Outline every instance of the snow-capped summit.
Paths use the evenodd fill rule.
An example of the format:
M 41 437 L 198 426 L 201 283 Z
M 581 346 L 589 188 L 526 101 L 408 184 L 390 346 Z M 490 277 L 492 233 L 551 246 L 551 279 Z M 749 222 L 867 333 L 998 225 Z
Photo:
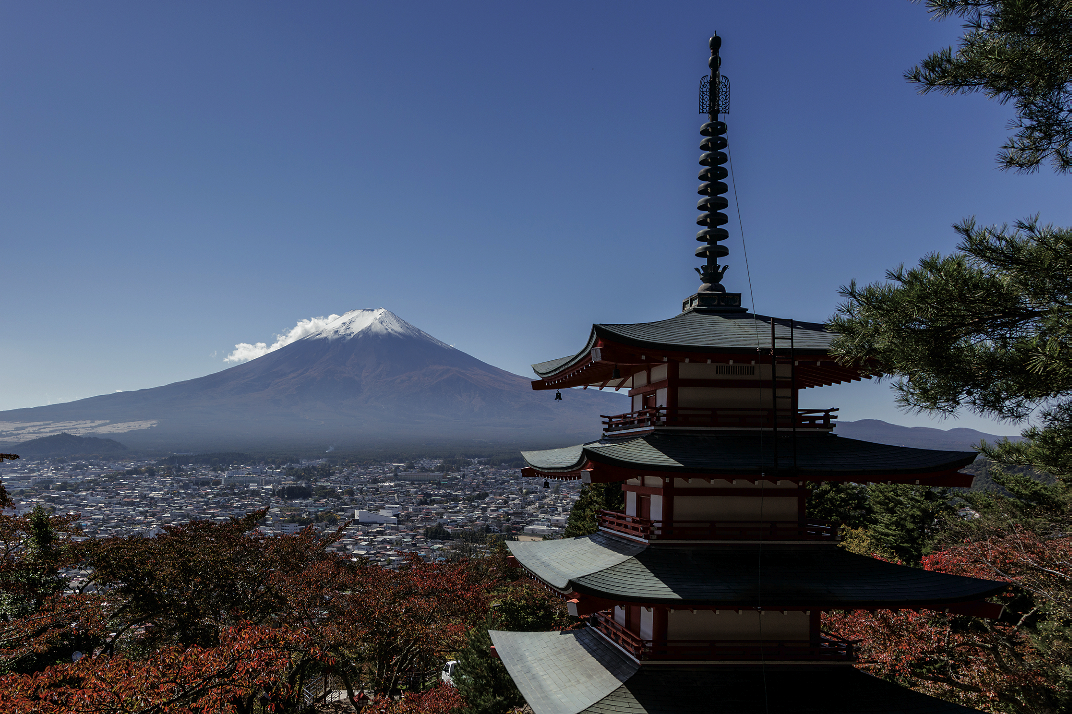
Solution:
M 98 424 L 101 434 L 113 437 L 123 425 L 122 442 L 129 447 L 166 451 L 226 450 L 271 448 L 272 452 L 315 444 L 320 452 L 330 443 L 345 449 L 367 449 L 373 444 L 475 443 L 560 444 L 570 439 L 590 439 L 601 414 L 618 414 L 629 408 L 627 396 L 568 389 L 560 402 L 550 392 L 534 391 L 528 379 L 503 370 L 449 346 L 381 307 L 303 319 L 272 343 L 239 344 L 227 361 L 240 363 L 202 377 L 148 389 L 99 396 L 70 403 L 0 413 L 0 422 L 33 424 L 37 434 L 42 423 L 56 423 L 58 429 L 69 429 L 72 421 Z
M 449 349 L 453 348 L 407 322 L 385 308 L 351 310 L 340 316 L 332 316 L 324 327 L 318 331 L 305 337 L 304 339 L 326 339 L 331 340 L 340 339 L 347 340 L 363 335 L 391 335 L 424 339 L 437 345 Z

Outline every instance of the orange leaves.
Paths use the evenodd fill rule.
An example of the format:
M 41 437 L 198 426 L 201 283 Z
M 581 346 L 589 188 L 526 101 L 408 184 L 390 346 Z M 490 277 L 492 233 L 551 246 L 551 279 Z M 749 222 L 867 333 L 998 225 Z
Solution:
M 425 691 L 407 694 L 399 699 L 395 699 L 385 696 L 377 697 L 363 710 L 363 714 L 450 714 L 463 706 L 464 702 L 456 689 L 441 683 L 433 688 Z
M 1008 582 L 1014 586 L 1000 596 L 1010 614 L 999 622 L 932 612 L 892 611 L 833 613 L 824 616 L 824 626 L 842 637 L 861 640 L 861 666 L 879 675 L 898 680 L 918 690 L 948 700 L 993 711 L 1033 712 L 1053 710 L 1060 698 L 1062 672 L 1067 656 L 1064 646 L 1041 646 L 1038 625 L 1044 612 L 1057 615 L 1051 622 L 1060 622 L 1068 616 L 1072 574 L 1072 538 L 1061 532 L 1046 534 L 1014 523 L 1001 526 L 979 525 L 949 547 L 923 558 L 923 568 L 953 574 Z
M 341 682 L 356 696 L 363 688 L 390 694 L 404 683 L 419 687 L 437 674 L 442 655 L 459 647 L 467 628 L 485 619 L 489 587 L 486 569 L 465 563 L 429 564 L 414 557 L 395 570 L 357 564 L 325 549 L 332 541 L 308 531 L 293 536 L 269 537 L 252 530 L 259 514 L 227 523 L 195 522 L 167 528 L 155 538 L 112 538 L 79 544 L 79 564 L 89 571 L 90 594 L 60 593 L 41 600 L 23 614 L 0 622 L 0 658 L 10 674 L 0 678 L 0 712 L 115 714 L 130 712 L 232 712 L 239 714 L 298 711 L 327 697 L 326 681 Z M 446 712 L 456 705 L 455 692 L 435 692 L 385 704 L 402 711 Z M 16 543 L 19 529 L 8 522 Z M 22 552 L 15 546 L 11 561 Z
M 861 611 L 824 615 L 824 625 L 841 637 L 860 640 L 861 667 L 883 677 L 895 679 L 925 693 L 971 706 L 987 708 L 990 703 L 1003 702 L 1015 710 L 1048 695 L 1046 691 L 1052 689 L 1038 663 L 1038 656 L 1025 633 L 1017 631 L 1012 625 L 941 613 L 881 610 L 873 613 Z
M 362 567 L 354 576 L 351 589 L 342 597 L 356 641 L 360 642 L 361 656 L 371 664 L 371 682 L 375 691 L 388 692 L 397 687 L 406 673 L 435 666 L 442 654 L 462 648 L 468 628 L 483 620 L 487 610 L 489 584 L 483 580 L 477 569 L 466 563 L 426 563 L 414 554 L 397 571 L 371 566 Z
M 968 538 L 924 559 L 924 567 L 943 572 L 1004 581 L 1015 584 L 1053 607 L 1057 607 L 1067 612 L 1072 610 L 1072 537 L 1065 532 L 1042 533 L 1014 522 L 1004 529 L 982 529 Z
M 0 712 L 39 712 L 43 714 L 125 712 L 153 711 L 162 713 L 198 711 L 239 712 L 238 704 L 252 694 L 268 693 L 270 697 L 286 701 L 292 695 L 284 683 L 294 652 L 308 651 L 311 643 L 308 637 L 290 630 L 275 628 L 243 628 L 224 631 L 219 647 L 162 647 L 140 661 L 118 656 L 84 657 L 75 663 L 55 665 L 33 675 L 9 675 L 0 679 Z

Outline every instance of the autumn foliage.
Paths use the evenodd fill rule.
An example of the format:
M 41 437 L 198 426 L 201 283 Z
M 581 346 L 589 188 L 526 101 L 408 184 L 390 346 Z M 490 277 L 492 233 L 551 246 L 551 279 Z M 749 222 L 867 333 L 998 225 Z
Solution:
M 5 548 L 0 568 L 0 597 L 4 607 L 0 624 L 0 712 L 84 713 L 175 712 L 255 713 L 305 711 L 336 693 L 374 713 L 449 712 L 461 704 L 455 689 L 431 686 L 445 657 L 461 647 L 470 628 L 486 619 L 490 594 L 502 585 L 496 559 L 428 564 L 415 555 L 394 570 L 355 561 L 327 549 L 339 534 L 317 535 L 310 529 L 296 535 L 268 536 L 255 529 L 262 512 L 221 524 L 201 520 L 168 528 L 154 538 L 131 537 L 76 541 L 70 521 L 41 513 L 33 517 L 0 516 L 0 537 Z M 83 582 L 68 579 L 74 568 L 87 575 Z
M 831 613 L 824 617 L 824 626 L 843 637 L 862 641 L 861 667 L 931 695 L 992 712 L 1039 713 L 1065 711 L 1069 701 L 1069 626 L 1072 622 L 1072 537 L 1046 520 L 1010 519 L 1018 514 L 1006 512 L 950 529 L 957 538 L 923 559 L 922 566 L 928 570 L 1008 582 L 1011 587 L 999 598 L 1005 609 L 999 621 L 931 611 L 894 611 Z

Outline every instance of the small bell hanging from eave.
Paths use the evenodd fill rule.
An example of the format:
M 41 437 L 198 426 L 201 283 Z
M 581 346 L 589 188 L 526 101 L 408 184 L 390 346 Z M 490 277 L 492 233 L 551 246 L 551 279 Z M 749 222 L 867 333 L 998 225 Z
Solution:
M 556 390 L 556 394 L 554 398 L 555 401 L 561 401 L 562 399 L 561 391 L 560 390 Z

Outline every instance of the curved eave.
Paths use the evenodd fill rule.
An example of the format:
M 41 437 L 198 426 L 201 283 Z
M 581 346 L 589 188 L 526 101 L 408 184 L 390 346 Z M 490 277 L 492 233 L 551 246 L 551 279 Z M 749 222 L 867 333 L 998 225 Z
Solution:
M 539 378 L 533 381 L 533 389 L 557 389 L 582 386 L 624 388 L 633 373 L 660 362 L 712 361 L 717 362 L 740 361 L 744 357 L 754 361 L 758 350 L 769 350 L 771 318 L 766 316 L 685 313 L 669 319 L 650 323 L 594 325 L 584 348 L 574 355 L 534 364 L 533 369 Z M 869 371 L 841 366 L 829 357 L 829 346 L 835 336 L 818 323 L 796 323 L 794 353 L 798 364 L 797 377 L 798 387 L 805 388 L 854 381 L 870 376 Z M 788 351 L 789 321 L 773 319 L 779 351 Z M 623 373 L 617 380 L 611 376 L 616 367 Z
M 592 629 L 557 632 L 489 632 L 497 654 L 534 714 L 708 714 L 715 711 L 730 714 L 760 714 L 764 712 L 793 712 L 797 714 L 981 714 L 976 710 L 939 700 L 880 679 L 850 666 L 830 666 L 799 664 L 650 666 L 637 663 Z
M 976 601 L 1003 592 L 1005 583 L 927 571 L 854 554 L 832 545 L 736 544 L 732 546 L 692 545 L 648 545 L 601 533 L 589 536 L 551 541 L 507 543 L 512 555 L 537 579 L 562 593 L 577 593 L 602 600 L 674 607 L 770 608 L 859 609 L 895 609 L 934 608 Z
M 591 350 L 594 345 L 597 338 L 594 326 L 587 343 L 585 347 L 573 356 L 569 356 L 531 365 L 534 372 L 542 379 L 553 378 L 561 373 L 568 371 L 582 360 L 590 355 Z
M 896 482 L 965 487 L 970 486 L 972 477 L 958 472 L 977 458 L 976 452 L 944 451 L 879 444 L 825 434 L 802 435 L 797 439 L 795 461 L 792 440 L 780 439 L 777 466 L 770 432 L 725 432 L 658 432 L 633 438 L 607 439 L 560 449 L 521 452 L 527 464 L 522 475 L 550 478 L 578 478 L 588 471 L 593 482 L 616 482 L 646 474 L 662 474 L 679 478 L 753 478 L 763 472 L 775 472 L 782 478 L 817 481 Z
M 588 462 L 587 458 L 584 453 L 585 444 L 556 449 L 533 451 L 522 451 L 521 455 L 528 465 L 522 469 L 522 476 L 537 476 L 570 480 L 580 478 Z
M 593 449 L 585 451 L 586 462 L 574 471 L 580 476 L 580 471 L 590 471 L 594 482 L 616 482 L 638 477 L 641 473 L 652 475 L 658 473 L 679 478 L 753 478 L 768 471 L 779 474 L 784 478 L 791 473 L 794 480 L 815 481 L 848 481 L 861 483 L 892 482 L 954 487 L 970 487 L 973 476 L 958 471 L 977 459 L 977 454 L 964 452 L 962 456 L 945 463 L 914 468 L 889 466 L 887 461 L 846 465 L 793 466 L 791 455 L 780 455 L 778 469 L 773 468 L 773 459 L 735 467 L 725 464 L 671 464 L 624 460 Z M 687 491 L 680 491 L 677 495 L 687 495 Z

